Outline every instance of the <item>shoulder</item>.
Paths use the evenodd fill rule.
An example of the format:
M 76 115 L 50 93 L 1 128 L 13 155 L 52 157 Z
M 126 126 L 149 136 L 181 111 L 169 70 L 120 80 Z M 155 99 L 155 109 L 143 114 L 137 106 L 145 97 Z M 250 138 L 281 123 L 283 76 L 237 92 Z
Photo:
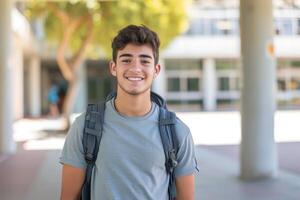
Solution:
M 184 140 L 191 135 L 190 129 L 189 128 L 181 119 L 176 116 L 176 120 L 175 124 L 176 132 L 179 142 L 180 144 L 181 142 L 179 141 L 183 141 Z
M 73 124 L 74 124 L 80 127 L 84 127 L 84 124 L 86 112 L 82 112 L 84 113 L 80 113 L 75 119 Z
M 75 128 L 81 132 L 83 132 L 85 124 L 86 113 L 89 111 L 84 111 L 86 112 L 83 112 L 79 114 L 74 118 L 73 117 L 73 121 L 71 127 Z M 106 108 L 110 106 L 111 106 L 111 102 L 110 101 L 106 101 L 108 102 L 105 102 L 105 106 Z M 110 114 L 110 113 L 106 111 L 109 109 L 105 109 L 105 116 Z
M 83 135 L 84 121 L 85 117 L 85 113 L 81 113 L 76 117 L 69 130 L 63 147 L 60 159 L 60 163 L 67 164 L 76 167 L 82 168 L 86 168 L 86 163 L 84 157 L 84 150 L 82 141 Z
M 84 128 L 85 118 L 86 112 L 82 112 L 84 113 L 81 113 L 76 117 L 72 123 L 72 124 L 69 131 L 71 133 L 75 132 L 82 133 Z

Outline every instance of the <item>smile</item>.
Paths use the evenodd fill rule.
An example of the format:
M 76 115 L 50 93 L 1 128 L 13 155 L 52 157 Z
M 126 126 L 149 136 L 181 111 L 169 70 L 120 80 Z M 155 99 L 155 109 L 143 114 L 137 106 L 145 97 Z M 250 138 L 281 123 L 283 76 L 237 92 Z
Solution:
M 131 81 L 140 81 L 144 79 L 145 78 L 139 77 L 127 77 L 125 78 Z

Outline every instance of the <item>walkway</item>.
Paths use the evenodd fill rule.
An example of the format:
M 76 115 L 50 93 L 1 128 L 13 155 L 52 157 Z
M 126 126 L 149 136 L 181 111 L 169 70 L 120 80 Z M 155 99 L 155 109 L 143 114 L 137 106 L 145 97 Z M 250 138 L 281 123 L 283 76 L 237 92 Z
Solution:
M 238 177 L 239 173 L 238 152 L 237 145 L 239 141 L 239 115 L 237 112 L 207 113 L 180 113 L 179 115 L 190 127 L 197 147 L 196 152 L 199 164 L 200 172 L 197 174 L 196 183 L 197 190 L 196 199 L 205 200 L 270 200 L 299 200 L 300 194 L 300 168 L 299 164 L 300 142 L 300 126 L 297 126 L 300 115 L 300 111 L 283 111 L 276 114 L 276 139 L 279 147 L 285 144 L 285 148 L 278 148 L 279 152 L 279 162 L 290 163 L 291 169 L 281 165 L 281 169 L 278 174 L 278 178 L 268 180 L 252 182 L 242 182 Z M 63 125 L 59 120 L 23 120 L 15 123 L 15 139 L 19 141 L 19 151 L 16 155 L 10 156 L 0 156 L 0 200 L 48 200 L 59 199 L 60 181 L 60 173 L 61 167 L 58 163 L 58 159 L 60 155 L 60 149 L 64 140 L 64 134 L 53 130 Z M 47 128 L 47 132 L 40 131 Z

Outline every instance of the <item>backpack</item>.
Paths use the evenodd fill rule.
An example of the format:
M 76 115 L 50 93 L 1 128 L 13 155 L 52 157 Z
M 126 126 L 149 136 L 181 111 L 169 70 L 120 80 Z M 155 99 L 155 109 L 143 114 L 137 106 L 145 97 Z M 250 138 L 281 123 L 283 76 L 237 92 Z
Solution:
M 86 112 L 84 128 L 83 135 L 83 147 L 85 156 L 85 160 L 87 164 L 85 180 L 81 192 L 81 200 L 90 200 L 91 188 L 91 179 L 92 171 L 96 161 L 101 140 L 104 120 L 105 107 L 105 103 L 115 97 L 117 93 L 113 93 L 109 94 L 105 101 L 101 103 L 97 104 L 89 104 Z M 159 107 L 159 130 L 162 142 L 165 155 L 165 161 L 166 173 L 170 175 L 168 190 L 169 200 L 172 200 L 175 195 L 173 190 L 175 189 L 175 177 L 174 170 L 177 165 L 177 158 L 176 158 L 179 147 L 179 142 L 177 136 L 176 129 L 175 131 L 176 116 L 174 112 L 168 111 L 165 100 L 157 94 L 151 91 L 151 101 L 155 102 Z

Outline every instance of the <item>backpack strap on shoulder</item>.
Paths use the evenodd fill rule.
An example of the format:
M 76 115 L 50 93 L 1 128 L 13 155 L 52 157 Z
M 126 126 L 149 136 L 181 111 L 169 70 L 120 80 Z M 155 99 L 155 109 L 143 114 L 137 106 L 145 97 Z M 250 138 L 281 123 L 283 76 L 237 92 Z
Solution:
M 150 94 L 151 100 L 152 101 L 156 103 L 156 104 L 165 109 L 167 109 L 166 101 L 159 95 L 156 93 L 152 91 L 151 92 L 151 96 Z
M 84 128 L 83 135 L 83 147 L 85 158 L 87 165 L 86 174 L 84 184 L 82 188 L 81 199 L 84 200 L 90 200 L 91 177 L 94 166 L 96 161 L 100 143 L 101 142 L 102 134 L 104 119 L 105 106 L 105 102 L 98 104 L 89 104 L 87 110 L 85 118 Z
M 174 187 L 175 181 L 175 175 L 174 170 L 178 163 L 177 160 L 177 153 L 179 148 L 179 144 L 176 131 L 175 129 L 176 117 L 175 113 L 169 111 L 161 107 L 160 106 L 159 121 L 159 130 L 164 150 L 166 161 L 165 165 L 167 173 L 170 175 L 169 182 L 168 192 L 169 194 L 169 199 L 172 199 L 174 195 L 172 192 L 172 187 Z

